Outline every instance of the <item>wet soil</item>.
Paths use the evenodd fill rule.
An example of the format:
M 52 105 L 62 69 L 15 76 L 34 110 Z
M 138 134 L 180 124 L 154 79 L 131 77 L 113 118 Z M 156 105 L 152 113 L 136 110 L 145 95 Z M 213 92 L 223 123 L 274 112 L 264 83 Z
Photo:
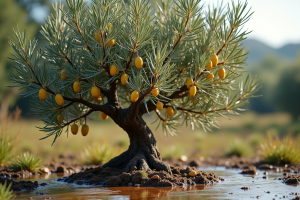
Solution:
M 219 182 L 224 180 L 213 173 L 208 173 L 204 171 L 199 171 L 194 167 L 188 167 L 187 168 L 171 167 L 172 171 L 172 175 L 164 171 L 151 171 L 147 173 L 143 171 L 135 170 L 130 173 L 127 173 L 122 170 L 117 170 L 109 168 L 104 168 L 100 167 L 87 169 L 83 172 L 77 173 L 64 178 L 58 179 L 58 181 L 63 181 L 69 183 L 73 183 L 81 185 L 83 184 L 88 185 L 93 185 L 111 187 L 124 186 L 147 187 L 169 187 L 190 185 L 203 184 L 211 184 Z M 196 176 L 190 176 L 189 173 L 193 170 L 197 172 Z M 154 179 L 152 178 L 157 175 L 159 179 Z
M 38 182 L 37 181 L 31 182 L 33 181 L 18 181 L 18 182 L 11 179 L 5 178 L 0 178 L 0 184 L 4 185 L 6 181 L 7 186 L 11 184 L 11 186 L 10 190 L 15 191 L 33 190 L 34 190 L 39 186 L 45 186 L 48 184 L 44 183 L 38 184 Z
M 31 181 L 46 182 L 48 185 L 44 187 L 39 187 L 34 191 L 30 191 L 16 192 L 16 200 L 31 199 L 35 200 L 48 199 L 72 200 L 77 199 L 77 200 L 112 199 L 128 199 L 132 200 L 149 199 L 167 199 L 172 200 L 187 199 L 194 200 L 228 199 L 232 200 L 249 199 L 256 199 L 258 198 L 263 200 L 278 199 L 296 199 L 299 195 L 299 186 L 283 184 L 283 180 L 278 180 L 278 178 L 283 177 L 283 173 L 274 171 L 269 171 L 267 180 L 262 177 L 266 176 L 265 171 L 257 169 L 257 175 L 241 174 L 244 169 L 239 169 L 220 167 L 199 167 L 197 171 L 205 171 L 208 173 L 215 173 L 219 176 L 224 178 L 227 180 L 213 185 L 198 185 L 171 187 L 115 187 L 106 187 L 87 185 L 70 184 L 66 182 L 60 181 L 58 183 L 57 179 L 66 175 L 54 173 L 49 175 L 33 176 L 29 179 Z

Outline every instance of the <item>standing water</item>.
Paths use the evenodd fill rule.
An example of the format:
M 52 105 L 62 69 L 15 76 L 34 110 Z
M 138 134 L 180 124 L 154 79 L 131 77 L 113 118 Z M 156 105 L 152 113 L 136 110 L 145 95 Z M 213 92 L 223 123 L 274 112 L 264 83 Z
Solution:
M 214 168 L 201 168 L 198 170 L 203 170 L 209 172 L 213 172 L 226 180 L 218 184 L 206 186 L 202 185 L 182 187 L 176 187 L 172 188 L 166 187 L 161 188 L 147 187 L 97 187 L 77 185 L 68 184 L 63 182 L 58 182 L 55 180 L 63 175 L 53 174 L 43 177 L 34 178 L 26 180 L 37 181 L 40 183 L 47 183 L 48 185 L 44 187 L 38 187 L 37 190 L 17 193 L 16 200 L 23 199 L 38 199 L 79 200 L 93 200 L 104 199 L 121 200 L 158 199 L 169 199 L 173 200 L 192 199 L 199 199 L 203 200 L 210 199 L 288 199 L 295 199 L 296 196 L 292 195 L 292 193 L 300 193 L 300 187 L 298 186 L 286 185 L 277 179 L 284 176 L 280 173 L 274 173 L 270 172 L 267 179 L 263 177 L 263 171 L 258 171 L 259 175 L 255 176 L 244 175 L 240 174 L 241 170 L 226 169 L 225 167 L 216 167 Z M 247 187 L 249 189 L 240 189 L 243 187 Z

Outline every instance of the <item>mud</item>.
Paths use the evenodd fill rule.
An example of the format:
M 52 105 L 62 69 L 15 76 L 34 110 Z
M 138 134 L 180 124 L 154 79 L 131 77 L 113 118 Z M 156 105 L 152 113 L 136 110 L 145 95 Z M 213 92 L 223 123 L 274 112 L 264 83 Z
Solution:
M 125 173 L 124 170 L 117 170 L 109 168 L 104 168 L 100 167 L 87 169 L 83 172 L 77 173 L 64 178 L 58 179 L 58 181 L 63 181 L 69 183 L 92 185 L 113 187 L 122 186 L 149 187 L 166 187 L 181 186 L 201 184 L 212 184 L 224 180 L 213 173 L 208 173 L 204 171 L 199 171 L 194 167 L 189 167 L 189 165 L 186 169 L 178 167 L 171 167 L 173 175 L 171 175 L 164 171 L 151 171 L 147 173 L 143 171 L 135 170 L 130 173 Z M 196 177 L 192 177 L 188 175 L 194 169 L 197 173 Z M 155 175 L 159 175 L 159 179 L 155 180 L 151 178 Z
M 284 183 L 289 184 L 296 185 L 300 185 L 300 175 L 298 174 L 296 175 L 288 175 L 286 176 L 282 179 Z
M 48 184 L 44 183 L 38 184 L 38 183 L 36 180 L 35 182 L 29 181 L 15 181 L 11 179 L 4 178 L 0 178 L 0 184 L 4 185 L 6 181 L 7 186 L 11 184 L 12 184 L 10 190 L 15 191 L 33 190 L 40 186 L 45 186 Z

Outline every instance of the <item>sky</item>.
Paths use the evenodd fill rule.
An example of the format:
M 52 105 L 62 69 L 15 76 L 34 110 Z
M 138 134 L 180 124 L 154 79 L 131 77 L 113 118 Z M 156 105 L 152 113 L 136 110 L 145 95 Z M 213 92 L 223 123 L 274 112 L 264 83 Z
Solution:
M 275 48 L 280 48 L 286 44 L 293 43 L 300 43 L 300 0 L 248 0 L 248 4 L 252 9 L 254 13 L 250 20 L 245 25 L 245 29 L 254 31 L 247 36 L 250 38 L 256 39 L 265 43 Z M 207 4 L 213 4 L 217 5 L 220 0 L 202 0 Z M 231 2 L 231 0 L 224 0 L 223 4 L 226 3 Z M 239 0 L 242 2 L 247 2 L 244 0 Z M 234 2 L 238 2 L 238 0 L 234 0 Z
M 254 13 L 252 17 L 245 25 L 245 29 L 249 31 L 252 30 L 253 32 L 248 35 L 249 38 L 256 39 L 274 48 L 279 48 L 287 44 L 292 43 L 300 43 L 300 0 L 248 0 L 249 9 L 251 6 Z M 36 8 L 38 9 L 33 10 L 33 15 L 40 23 L 47 15 L 44 9 L 40 9 Z M 206 4 L 216 4 L 222 0 L 201 0 Z M 232 1 L 230 0 L 223 0 L 224 4 Z M 240 0 L 242 2 L 246 2 L 246 0 Z M 238 2 L 239 0 L 235 0 L 233 1 Z

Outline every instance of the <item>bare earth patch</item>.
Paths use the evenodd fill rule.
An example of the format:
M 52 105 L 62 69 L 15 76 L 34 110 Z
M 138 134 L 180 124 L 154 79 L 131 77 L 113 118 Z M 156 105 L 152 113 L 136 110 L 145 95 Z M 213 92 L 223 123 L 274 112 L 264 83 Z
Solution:
M 172 175 L 164 171 L 157 171 L 153 170 L 146 173 L 144 171 L 134 170 L 128 174 L 122 170 L 118 170 L 107 168 L 98 167 L 94 168 L 87 169 L 83 172 L 77 173 L 57 180 L 62 181 L 69 183 L 92 185 L 107 186 L 111 187 L 124 186 L 129 186 L 144 187 L 148 186 L 155 187 L 168 187 L 189 185 L 204 184 L 211 184 L 215 183 L 224 180 L 213 173 L 208 173 L 204 171 L 198 171 L 193 167 L 187 167 L 186 169 L 178 167 L 171 167 Z M 193 177 L 189 176 L 189 174 L 192 170 L 196 170 L 197 175 Z M 151 178 L 157 174 L 160 178 L 155 180 Z

